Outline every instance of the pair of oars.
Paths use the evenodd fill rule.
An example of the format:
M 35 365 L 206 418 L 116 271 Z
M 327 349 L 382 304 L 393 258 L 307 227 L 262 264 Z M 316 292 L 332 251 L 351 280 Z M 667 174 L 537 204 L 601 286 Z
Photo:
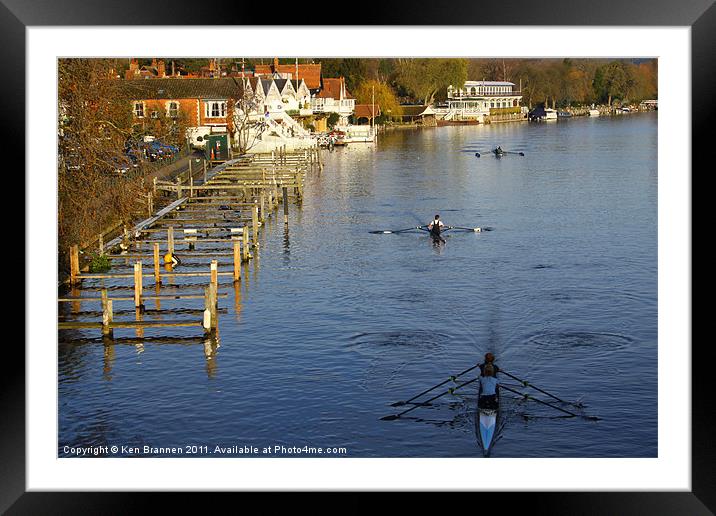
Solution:
M 394 420 L 407 413 L 421 406 L 424 406 L 437 399 L 445 395 L 450 394 L 457 390 L 478 380 L 479 376 L 478 377 L 448 389 L 440 394 L 424 402 L 414 404 L 414 406 L 404 411 L 394 415 L 385 416 L 380 420 Z M 600 418 L 593 416 L 580 415 L 534 397 L 521 393 L 500 383 L 500 388 L 510 391 L 526 399 L 540 403 L 576 417 L 582 417 L 589 420 L 599 420 Z M 442 386 L 479 367 L 479 364 L 465 370 L 458 374 L 450 377 L 446 380 L 414 396 L 408 400 L 396 402 L 390 405 L 396 407 L 411 403 L 418 398 L 437 388 Z M 575 403 L 566 401 L 511 374 L 499 368 L 498 373 L 503 374 L 519 382 L 526 387 L 530 387 L 560 402 L 582 408 L 584 406 L 580 403 Z
M 376 230 L 368 232 L 374 234 L 397 234 L 401 233 L 415 230 L 419 230 L 428 231 L 426 226 L 423 225 L 404 229 L 394 230 Z M 452 230 L 452 229 L 466 231 L 475 232 L 488 231 L 491 229 L 479 227 L 464 227 L 448 226 L 441 230 L 443 231 Z
M 498 156 L 504 154 L 513 154 L 523 156 L 525 155 L 524 152 L 506 151 L 488 151 Z M 481 153 L 477 152 L 475 154 L 476 157 L 481 157 Z

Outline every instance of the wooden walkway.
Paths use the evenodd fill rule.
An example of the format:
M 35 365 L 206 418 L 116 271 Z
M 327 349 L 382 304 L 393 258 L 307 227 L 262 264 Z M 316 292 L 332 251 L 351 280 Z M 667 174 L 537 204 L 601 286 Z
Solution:
M 283 222 L 288 226 L 289 202 L 301 205 L 306 174 L 315 167 L 322 167 L 318 147 L 289 154 L 280 148 L 270 155 L 247 155 L 224 163 L 211 170 L 203 169 L 203 179 L 196 180 L 192 172 L 171 182 L 154 179 L 147 205 L 153 206 L 169 199 L 168 205 L 131 227 L 124 226 L 120 234 L 104 244 L 105 232 L 92 242 L 112 266 L 109 272 L 90 272 L 88 262 L 92 250 L 75 245 L 70 248 L 70 284 L 73 295 L 57 299 L 59 303 L 72 303 L 75 313 L 72 321 L 62 317 L 58 324 L 58 330 L 82 330 L 101 329 L 105 341 L 112 338 L 114 328 L 134 329 L 141 338 L 145 328 L 201 327 L 208 336 L 214 335 L 217 330 L 218 299 L 227 297 L 227 293 L 219 293 L 218 277 L 231 277 L 235 285 L 242 281 L 242 265 L 251 261 L 259 251 L 259 236 L 265 227 L 265 222 L 283 207 Z M 165 302 L 204 299 L 202 319 L 177 319 L 162 316 L 144 320 L 145 301 Z M 192 277 L 207 278 L 203 294 L 160 295 L 163 284 Z M 113 304 L 117 302 L 134 302 L 135 320 L 114 320 Z M 82 303 L 102 303 L 102 320 L 87 320 L 78 309 Z M 111 297 L 103 281 L 111 280 L 115 288 L 132 289 L 134 296 Z M 96 281 L 101 282 L 101 297 L 81 297 L 83 284 L 97 291 Z M 180 262 L 176 265 L 167 264 L 165 258 L 176 256 Z M 225 270 L 219 270 L 219 257 L 231 257 L 224 264 Z M 144 295 L 147 287 L 152 287 L 157 295 Z M 183 262 L 188 262 L 186 270 L 181 270 Z M 208 250 L 202 244 L 212 244 Z M 185 285 L 195 289 L 197 285 Z

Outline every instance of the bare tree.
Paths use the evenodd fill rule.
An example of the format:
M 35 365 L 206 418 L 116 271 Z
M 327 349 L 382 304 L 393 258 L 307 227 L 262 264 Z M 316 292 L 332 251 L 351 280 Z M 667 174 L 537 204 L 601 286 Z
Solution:
M 263 114 L 260 110 L 261 104 L 260 100 L 257 95 L 245 86 L 243 96 L 237 99 L 229 99 L 229 115 L 230 125 L 229 129 L 235 147 L 239 153 L 243 153 L 247 152 L 259 142 L 262 136 L 268 128 L 268 124 L 264 119 Z

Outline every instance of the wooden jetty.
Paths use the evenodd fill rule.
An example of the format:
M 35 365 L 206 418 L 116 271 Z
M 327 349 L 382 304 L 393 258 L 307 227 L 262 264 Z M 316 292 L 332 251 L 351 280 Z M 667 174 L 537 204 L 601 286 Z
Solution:
M 69 283 L 75 294 L 81 291 L 83 283 L 109 280 L 123 288 L 131 288 L 133 296 L 110 296 L 107 287 L 100 288 L 101 297 L 86 297 L 75 295 L 57 299 L 61 303 L 102 303 L 102 320 L 59 320 L 57 328 L 61 330 L 101 329 L 103 338 L 111 338 L 115 328 L 134 328 L 141 337 L 145 328 L 200 327 L 209 335 L 217 331 L 218 323 L 218 299 L 228 296 L 219 292 L 219 277 L 230 277 L 235 285 L 242 281 L 242 266 L 254 258 L 259 248 L 259 236 L 267 219 L 282 206 L 284 224 L 288 226 L 288 206 L 291 201 L 301 205 L 306 174 L 315 167 L 322 168 L 319 148 L 289 153 L 283 147 L 268 155 L 247 155 L 225 162 L 210 170 L 205 166 L 189 171 L 172 181 L 153 180 L 151 190 L 147 195 L 148 217 L 130 228 L 126 222 L 118 222 L 91 241 L 71 246 L 69 255 L 70 267 Z M 204 299 L 203 317 L 194 319 L 144 319 L 145 301 L 166 302 Z M 161 295 L 162 283 L 192 277 L 207 278 L 203 294 Z M 114 306 L 115 302 L 134 302 L 135 320 L 115 320 Z M 92 254 L 99 254 L 109 261 L 113 270 L 106 272 L 89 272 L 88 258 Z M 185 261 L 192 260 L 190 270 L 174 271 Z M 153 287 L 157 295 L 145 295 L 146 286 Z M 224 270 L 219 270 L 219 257 L 231 259 L 223 262 Z M 210 249 L 198 247 L 207 243 L 212 244 Z M 153 207 L 165 205 L 154 213 Z M 172 257 L 179 259 L 172 264 Z

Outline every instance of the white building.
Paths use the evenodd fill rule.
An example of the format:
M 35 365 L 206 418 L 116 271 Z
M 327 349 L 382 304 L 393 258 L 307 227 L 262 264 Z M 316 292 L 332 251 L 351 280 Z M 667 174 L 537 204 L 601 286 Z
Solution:
M 350 95 L 346 89 L 344 77 L 339 78 L 324 78 L 322 89 L 315 97 L 311 99 L 311 107 L 314 113 L 337 113 L 339 117 L 338 125 L 348 125 L 348 119 L 353 113 L 355 109 L 355 98 Z
M 449 86 L 447 92 L 448 118 L 459 120 L 482 120 L 486 115 L 514 112 L 519 112 L 522 98 L 521 92 L 515 90 L 515 84 L 511 82 L 495 81 L 466 81 L 461 89 Z

